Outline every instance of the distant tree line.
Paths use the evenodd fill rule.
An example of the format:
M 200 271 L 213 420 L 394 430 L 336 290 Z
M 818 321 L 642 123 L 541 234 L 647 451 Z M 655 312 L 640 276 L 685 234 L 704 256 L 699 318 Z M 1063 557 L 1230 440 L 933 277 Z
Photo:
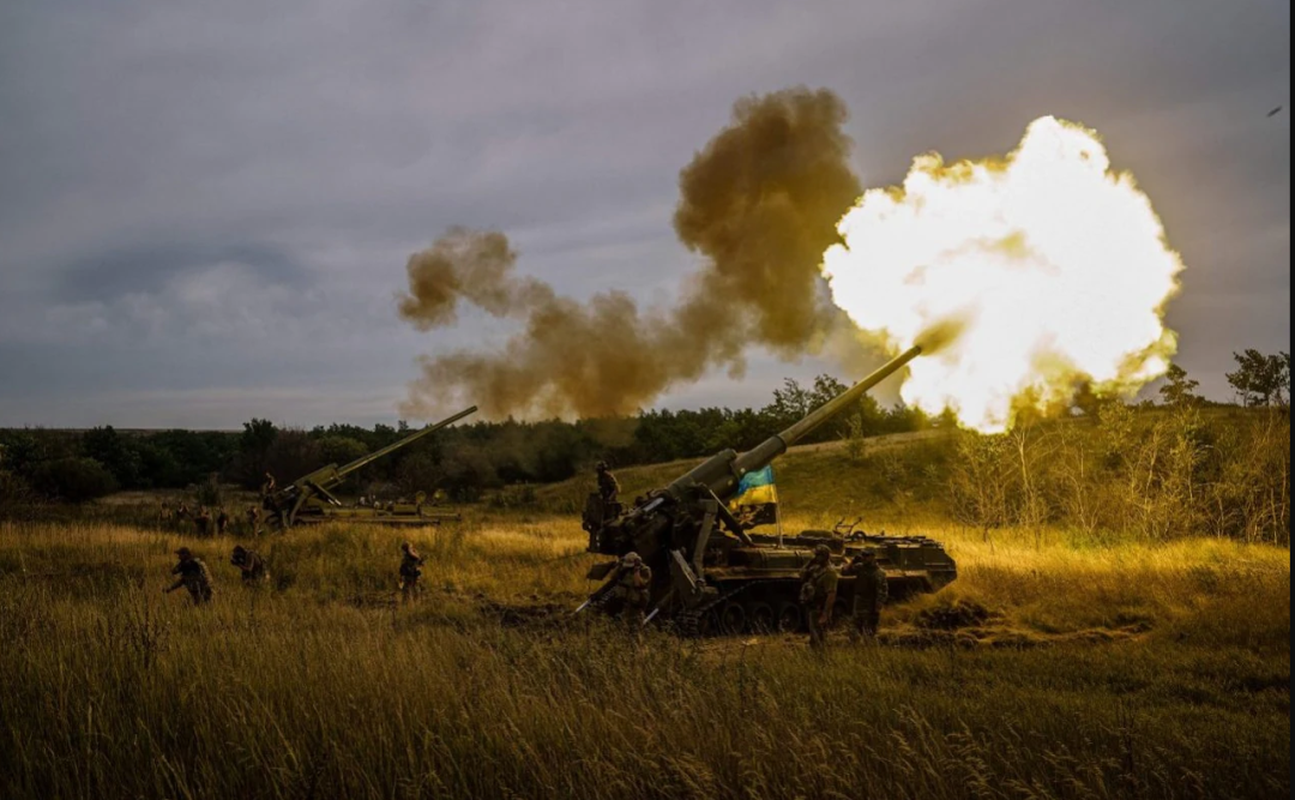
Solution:
M 746 449 L 787 426 L 847 387 L 835 378 L 822 374 L 808 387 L 788 378 L 773 394 L 773 401 L 759 409 L 652 410 L 629 418 L 528 422 L 477 422 L 443 430 L 362 468 L 346 489 L 396 496 L 438 490 L 453 500 L 473 501 L 488 489 L 518 483 L 545 483 L 565 480 L 605 459 L 616 467 L 697 457 L 728 447 Z M 330 463 L 346 464 L 415 432 L 405 422 L 368 428 L 338 423 L 306 430 L 280 427 L 269 420 L 251 419 L 240 432 L 119 431 L 110 426 L 83 431 L 12 429 L 0 431 L 0 501 L 22 497 L 82 501 L 120 490 L 181 489 L 206 484 L 212 477 L 250 489 L 259 488 L 267 471 L 283 483 Z M 869 396 L 838 421 L 817 431 L 808 441 L 838 440 L 847 433 L 870 435 L 916 430 L 930 424 L 925 414 L 901 404 L 885 409 Z
M 529 422 L 479 422 L 442 430 L 357 471 L 345 490 L 391 497 L 438 491 L 454 501 L 475 501 L 487 490 L 509 485 L 557 482 L 591 469 L 593 462 L 606 459 L 615 467 L 701 457 L 726 448 L 749 449 L 843 391 L 847 386 L 829 375 L 820 375 L 808 387 L 788 378 L 762 409 L 649 410 L 630 418 Z M 279 427 L 265 419 L 251 419 L 240 432 L 121 432 L 107 426 L 82 432 L 35 429 L 0 430 L 0 503 L 26 499 L 88 500 L 116 490 L 188 488 L 210 483 L 213 478 L 254 490 L 269 471 L 281 484 L 330 463 L 346 464 L 414 432 L 406 423 L 365 428 L 339 423 L 307 430 Z M 952 417 L 934 419 L 902 403 L 886 409 L 866 394 L 855 405 L 809 436 L 805 443 L 845 439 L 856 444 L 866 437 L 952 424 Z M 1249 350 L 1234 355 L 1239 368 L 1226 376 L 1242 406 L 1285 407 L 1289 401 L 1289 354 L 1268 356 Z M 1199 407 L 1207 403 L 1195 393 L 1198 383 L 1173 364 L 1160 391 L 1163 405 L 1179 409 Z M 990 526 L 1021 519 L 1017 502 L 1011 511 L 978 512 L 989 500 L 975 497 L 958 501 L 963 517 Z M 1082 394 L 1075 404 L 1089 416 L 1109 415 L 1110 402 Z M 969 450 L 957 462 L 970 469 L 986 456 Z M 967 490 L 981 491 L 987 484 L 972 473 L 966 475 Z

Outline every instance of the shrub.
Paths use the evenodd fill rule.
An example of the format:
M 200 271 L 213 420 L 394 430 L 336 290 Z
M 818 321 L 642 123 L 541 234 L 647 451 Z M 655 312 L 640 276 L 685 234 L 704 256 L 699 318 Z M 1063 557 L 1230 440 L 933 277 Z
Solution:
M 108 494 L 117 488 L 112 474 L 99 462 L 90 457 L 65 457 L 43 463 L 36 470 L 32 480 L 36 489 L 49 497 L 75 502 L 90 500 Z

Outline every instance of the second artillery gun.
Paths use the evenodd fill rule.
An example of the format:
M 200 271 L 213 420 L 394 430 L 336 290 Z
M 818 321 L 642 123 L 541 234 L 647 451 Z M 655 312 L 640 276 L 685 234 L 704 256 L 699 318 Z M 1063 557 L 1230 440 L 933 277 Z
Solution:
M 712 632 L 737 633 L 749 630 L 798 630 L 805 624 L 799 601 L 800 575 L 817 544 L 828 544 L 836 561 L 869 549 L 876 551 L 879 563 L 886 569 L 891 597 L 936 590 L 956 579 L 956 564 L 939 543 L 923 536 L 870 536 L 859 532 L 844 536 L 828 531 L 808 531 L 789 537 L 756 534 L 728 508 L 744 475 L 762 469 L 794 444 L 923 352 L 921 346 L 914 346 L 785 430 L 742 454 L 727 449 L 709 458 L 663 488 L 653 490 L 628 510 L 617 504 L 604 504 L 596 493 L 590 496 L 583 519 L 590 552 L 619 556 L 636 551 L 652 569 L 650 614 L 673 621 L 683 634 Z M 612 589 L 618 578 L 618 560 L 595 565 L 587 577 L 606 582 L 585 605 L 616 612 Z M 853 578 L 841 580 L 837 605 L 847 607 L 853 595 Z
M 445 419 L 425 427 L 387 446 L 341 466 L 330 464 L 297 479 L 284 488 L 271 491 L 262 500 L 269 524 L 285 529 L 297 524 L 337 520 L 385 524 L 435 524 L 444 519 L 458 519 L 458 515 L 435 514 L 424 510 L 423 503 L 366 507 L 351 507 L 344 504 L 332 493 L 350 474 L 383 457 L 476 412 L 478 407 L 473 406 Z

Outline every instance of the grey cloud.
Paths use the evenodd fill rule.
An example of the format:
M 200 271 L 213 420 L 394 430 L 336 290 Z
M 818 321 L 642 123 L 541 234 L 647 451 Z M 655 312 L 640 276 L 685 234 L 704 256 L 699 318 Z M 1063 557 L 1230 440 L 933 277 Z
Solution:
M 56 270 L 57 286 L 52 298 L 60 302 L 111 299 L 123 294 L 159 292 L 166 283 L 176 277 L 204 268 L 222 264 L 237 264 L 248 268 L 265 282 L 275 284 L 299 283 L 307 279 L 308 271 L 282 248 L 256 243 L 203 244 L 158 242 L 111 250 L 84 257 Z

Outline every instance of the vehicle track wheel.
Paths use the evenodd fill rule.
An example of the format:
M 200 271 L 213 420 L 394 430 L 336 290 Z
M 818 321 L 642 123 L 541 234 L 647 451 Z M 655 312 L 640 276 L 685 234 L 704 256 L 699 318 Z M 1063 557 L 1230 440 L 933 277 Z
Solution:
M 775 624 L 777 630 L 784 633 L 794 633 L 801 630 L 803 621 L 802 611 L 798 604 L 791 602 L 784 602 L 779 605 L 776 613 Z
M 753 602 L 747 610 L 748 626 L 751 631 L 757 633 L 769 633 L 775 630 L 775 615 L 773 607 L 769 604 L 764 602 Z
M 747 615 L 746 610 L 740 602 L 728 601 L 719 612 L 719 621 L 721 633 L 730 635 L 739 634 L 745 631 L 747 623 Z

